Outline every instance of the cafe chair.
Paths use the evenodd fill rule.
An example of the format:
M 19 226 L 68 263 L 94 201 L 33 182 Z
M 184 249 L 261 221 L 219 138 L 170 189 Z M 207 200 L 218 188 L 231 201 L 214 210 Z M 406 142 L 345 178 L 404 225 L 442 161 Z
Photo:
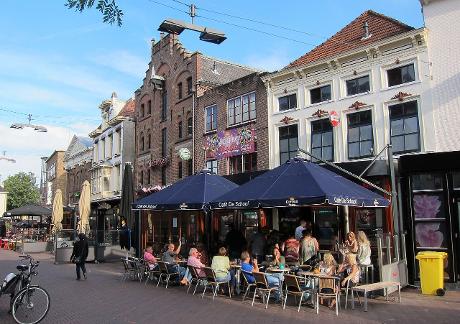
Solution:
M 338 310 L 340 302 L 340 278 L 331 276 L 323 276 L 318 278 L 318 290 L 316 296 L 316 313 L 319 314 L 319 308 L 320 302 L 319 304 L 320 299 L 326 299 L 335 300 L 336 316 L 338 316 Z M 323 288 L 328 288 L 332 290 L 332 292 L 324 292 Z
M 188 264 L 188 268 L 192 278 L 190 281 L 189 288 L 188 286 L 187 292 L 187 294 L 195 281 L 195 287 L 193 293 L 194 296 L 196 292 L 198 286 L 205 286 L 206 282 L 206 278 L 200 277 L 198 274 L 198 270 L 196 267 L 189 265 Z
M 272 292 L 274 292 L 280 288 L 276 286 L 274 287 L 269 287 L 269 286 L 264 273 L 260 272 L 253 272 L 252 275 L 254 276 L 255 280 L 256 287 L 254 293 L 252 303 L 252 307 L 254 304 L 255 298 L 258 292 L 262 295 L 262 303 L 265 303 L 265 309 L 269 308 L 268 307 L 269 298 L 270 298 Z M 274 293 L 273 296 L 275 296 Z M 265 300 L 266 297 L 266 302 Z
M 149 280 L 153 281 L 154 279 L 158 281 L 161 279 L 159 279 L 161 272 L 158 264 L 152 269 L 150 269 L 150 267 L 148 263 L 144 261 L 145 267 L 145 274 L 146 278 L 145 283 L 146 286 Z
M 170 264 L 166 262 L 162 261 L 158 261 L 158 262 L 160 273 L 159 279 L 157 284 L 157 288 L 158 286 L 162 280 L 165 280 L 165 287 L 167 290 L 169 283 L 170 279 L 173 277 L 179 277 L 179 272 L 177 271 L 177 267 L 174 271 L 171 266 L 170 268 L 169 266 Z
M 302 288 L 300 285 L 299 280 L 300 278 L 294 275 L 291 275 L 287 274 L 285 275 L 284 276 L 284 283 L 286 287 L 285 291 L 286 293 L 284 297 L 283 309 L 285 309 L 288 295 L 293 295 L 297 300 L 297 297 L 301 297 L 298 305 L 298 311 L 299 313 L 300 309 L 304 295 L 311 293 L 311 289 L 309 288 Z
M 243 303 L 248 294 L 253 287 L 254 289 L 254 295 L 255 293 L 256 283 L 249 283 L 248 278 L 247 280 L 247 275 L 251 275 L 251 273 L 243 270 L 241 270 L 241 272 L 243 279 L 243 289 L 245 289 L 245 292 L 242 299 Z
M 222 281 L 217 281 L 217 279 L 215 273 L 213 269 L 209 267 L 205 267 L 201 269 L 203 269 L 205 273 L 206 277 L 206 282 L 204 286 L 204 290 L 202 294 L 202 298 L 204 297 L 206 290 L 208 286 L 212 288 L 213 294 L 213 301 L 215 297 L 216 296 L 219 289 L 220 285 L 225 285 L 225 283 L 228 287 L 229 296 L 231 299 L 231 289 L 230 280 L 221 282 Z

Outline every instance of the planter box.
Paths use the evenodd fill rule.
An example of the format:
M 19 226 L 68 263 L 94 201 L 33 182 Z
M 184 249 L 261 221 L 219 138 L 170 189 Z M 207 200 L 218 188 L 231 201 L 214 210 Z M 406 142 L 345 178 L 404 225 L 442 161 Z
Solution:
M 33 253 L 46 252 L 47 250 L 48 242 L 24 242 L 23 249 L 23 253 Z

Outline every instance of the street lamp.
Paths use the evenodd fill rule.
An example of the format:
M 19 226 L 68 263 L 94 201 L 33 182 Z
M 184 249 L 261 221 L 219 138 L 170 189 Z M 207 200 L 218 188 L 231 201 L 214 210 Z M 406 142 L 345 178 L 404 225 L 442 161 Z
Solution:
M 17 129 L 23 129 L 27 127 L 32 128 L 37 131 L 40 132 L 47 132 L 47 128 L 43 126 L 39 125 L 35 125 L 31 124 L 32 116 L 31 114 L 28 114 L 27 120 L 28 118 L 28 124 L 22 123 L 15 123 L 10 126 L 10 128 Z
M 3 151 L 3 155 L 0 155 L 0 160 L 2 160 L 13 163 L 16 163 L 16 160 L 8 157 L 6 155 L 6 151 Z
M 195 31 L 200 32 L 200 40 L 216 44 L 220 44 L 227 38 L 223 32 L 205 27 L 197 25 L 184 22 L 180 20 L 170 19 L 165 19 L 160 25 L 158 29 L 160 31 L 178 35 L 186 29 Z

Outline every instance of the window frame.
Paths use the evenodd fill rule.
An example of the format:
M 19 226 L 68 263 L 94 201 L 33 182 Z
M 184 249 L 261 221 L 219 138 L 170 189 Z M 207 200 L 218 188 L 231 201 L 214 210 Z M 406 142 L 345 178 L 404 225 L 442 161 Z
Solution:
M 181 139 L 183 138 L 183 123 L 181 119 L 178 123 L 178 138 Z
M 183 98 L 183 94 L 182 89 L 183 91 L 183 86 L 182 82 L 179 82 L 177 85 L 178 96 L 178 100 L 184 99 Z
M 396 87 L 405 84 L 417 81 L 416 66 L 414 62 L 407 62 L 407 64 L 402 64 L 388 68 L 385 70 L 386 74 L 386 83 L 388 88 Z M 402 69 L 405 68 L 410 67 L 408 66 L 412 66 L 413 72 L 413 80 L 403 82 L 403 78 L 402 73 Z M 399 69 L 400 70 L 400 74 L 401 82 L 396 84 L 391 84 L 390 86 L 390 79 L 389 75 L 390 71 L 394 71 Z
M 322 84 L 324 85 L 319 85 L 316 87 L 315 87 L 308 89 L 309 93 L 310 103 L 311 105 L 318 104 L 325 102 L 331 101 L 332 99 L 332 85 L 330 84 Z M 320 100 L 318 101 L 313 102 L 312 93 L 312 91 L 316 91 L 314 90 L 319 90 L 320 92 Z M 323 99 L 322 91 L 320 90 L 327 87 L 329 87 L 329 98 L 325 99 Z
M 167 120 L 168 102 L 167 92 L 165 89 L 162 93 L 161 100 L 161 121 L 163 122 Z
M 162 136 L 161 151 L 162 157 L 166 157 L 167 153 L 167 128 L 165 127 L 166 128 L 162 128 L 161 132 Z
M 347 114 L 347 154 L 348 160 L 356 160 L 370 157 L 374 156 L 375 143 L 374 140 L 375 140 L 373 122 L 373 112 L 371 108 L 366 110 L 358 111 Z M 354 125 L 350 126 L 350 116 L 355 115 L 361 115 L 365 113 L 370 113 L 370 122 L 361 122 Z M 361 155 L 361 142 L 368 142 L 370 141 L 372 145 L 372 150 L 373 151 L 366 155 Z M 369 139 L 361 140 L 361 127 L 365 127 L 371 125 L 371 138 Z M 359 142 L 359 156 L 351 157 L 350 154 L 350 144 L 355 144 Z M 350 129 L 358 128 L 359 132 L 357 141 L 350 141 Z
M 310 135 L 311 133 L 310 140 L 311 140 L 310 145 L 310 152 L 313 154 L 314 149 L 318 149 L 318 147 L 321 151 L 321 156 L 317 156 L 326 161 L 333 162 L 334 160 L 334 129 L 330 123 L 330 122 L 328 118 L 321 118 L 323 119 L 312 120 L 310 123 Z M 331 133 L 331 137 L 332 141 L 331 145 L 323 145 L 323 134 L 327 134 L 325 133 Z M 320 135 L 321 137 L 321 145 L 319 146 L 313 147 L 313 136 L 316 135 Z M 323 128 L 319 131 L 315 131 L 314 128 L 314 124 L 318 124 L 320 123 L 329 125 L 330 128 L 326 129 L 326 130 L 322 127 Z M 332 148 L 331 149 L 331 159 L 326 159 L 324 156 L 324 148 L 328 147 Z
M 217 130 L 217 115 L 218 113 L 217 104 L 215 104 L 205 107 L 205 133 L 212 132 Z M 208 116 L 208 111 L 211 111 L 211 114 L 209 115 Z M 208 117 L 210 117 L 210 122 L 209 124 L 208 121 Z M 210 128 L 208 128 L 208 125 L 210 124 Z
M 420 129 L 419 106 L 419 100 L 415 99 L 413 100 L 391 104 L 388 105 L 389 127 L 390 135 L 390 143 L 392 143 L 393 153 L 394 155 L 398 155 L 413 152 L 421 152 L 421 134 Z M 403 122 L 403 128 L 405 128 L 405 120 L 413 117 L 417 117 L 417 131 L 415 132 L 405 133 L 404 129 L 402 134 L 392 135 L 392 122 L 400 120 L 404 121 Z M 406 105 L 411 104 L 415 104 L 416 109 L 414 113 L 409 114 L 405 114 L 404 112 L 400 115 L 392 118 L 392 109 L 402 109 L 405 110 Z M 417 144 L 417 149 L 407 150 L 405 148 L 406 148 L 405 142 L 406 136 L 414 135 L 417 134 L 418 139 Z M 404 141 L 404 147 L 405 150 L 401 151 L 396 151 L 392 139 L 396 137 L 403 137 Z M 395 107 L 400 106 L 400 108 Z
M 149 99 L 147 103 L 147 107 L 148 109 L 147 112 L 148 110 L 148 115 L 151 115 L 151 100 Z
M 277 102 L 278 112 L 283 112 L 296 109 L 298 108 L 298 103 L 297 92 L 292 92 L 294 93 L 286 94 L 277 97 Z M 283 98 L 288 98 L 288 102 L 289 104 L 287 109 L 281 109 L 280 103 L 280 99 L 282 99 Z M 290 98 L 292 97 L 295 96 L 295 100 L 293 100 L 294 104 L 296 105 L 292 106 L 294 107 L 290 106 L 291 101 Z
M 210 170 L 211 173 L 217 175 L 218 173 L 218 163 L 217 159 L 212 159 L 214 160 L 207 160 L 206 163 L 206 169 Z
M 190 95 L 193 93 L 193 79 L 192 77 L 188 77 L 186 80 L 187 82 L 187 94 Z
M 191 115 L 187 120 L 187 134 L 188 136 L 192 136 L 193 134 L 193 118 Z
M 227 99 L 226 111 L 227 113 L 227 127 L 231 127 L 237 125 L 248 123 L 256 120 L 257 116 L 257 100 L 256 91 L 252 91 L 229 99 Z M 247 120 L 244 119 L 244 103 L 246 97 L 247 99 Z M 235 104 L 238 100 L 238 106 Z M 237 115 L 239 117 L 237 120 Z M 250 108 L 253 107 L 253 109 Z
M 178 179 L 182 179 L 183 177 L 183 163 L 184 162 L 180 161 L 178 163 Z
M 288 158 L 287 161 L 296 156 L 298 151 L 299 145 L 299 125 L 297 124 L 292 124 L 290 125 L 282 126 L 278 127 L 278 141 L 279 155 L 279 159 L 280 165 L 286 162 L 286 161 L 282 162 L 282 157 L 281 159 L 282 154 L 288 154 Z M 295 150 L 291 150 L 290 145 L 291 145 L 289 140 L 294 138 L 296 137 L 281 137 L 281 129 L 283 128 L 294 127 L 295 125 L 297 132 L 297 137 L 296 135 L 297 141 L 297 147 Z M 283 139 L 288 139 L 288 150 L 286 151 L 282 151 L 281 148 L 281 140 L 285 140 Z
M 365 74 L 359 75 L 352 77 L 354 78 L 348 78 L 344 80 L 345 86 L 345 93 L 346 97 L 350 97 L 359 95 L 364 94 L 370 93 L 372 88 L 371 79 L 371 74 L 369 73 Z M 366 78 L 367 77 L 368 79 L 368 90 L 351 94 L 350 95 L 349 90 L 348 83 L 354 81 L 355 81 Z

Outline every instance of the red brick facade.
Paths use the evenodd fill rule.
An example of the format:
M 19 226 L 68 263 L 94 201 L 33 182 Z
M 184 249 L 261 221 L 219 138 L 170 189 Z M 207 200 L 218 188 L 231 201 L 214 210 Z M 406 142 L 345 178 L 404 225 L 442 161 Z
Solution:
M 67 170 L 67 195 L 68 199 L 67 201 L 69 205 L 74 205 L 78 204 L 83 182 L 86 180 L 89 182 L 91 181 L 91 162 L 89 161 L 82 165 L 78 165 L 71 169 Z

